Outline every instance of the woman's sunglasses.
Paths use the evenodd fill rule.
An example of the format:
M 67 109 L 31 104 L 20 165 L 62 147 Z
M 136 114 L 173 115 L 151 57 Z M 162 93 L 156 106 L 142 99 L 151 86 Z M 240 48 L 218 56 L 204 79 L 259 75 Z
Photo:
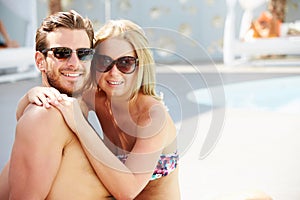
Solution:
M 92 67 L 94 67 L 97 71 L 102 72 L 106 72 L 110 71 L 113 67 L 115 64 L 119 71 L 125 74 L 130 74 L 134 72 L 138 63 L 138 58 L 133 57 L 131 56 L 127 56 L 121 57 L 115 60 L 114 60 L 110 57 L 105 55 L 95 54 L 94 55 L 92 62 Z
M 63 60 L 63 61 L 71 57 L 72 53 L 75 52 L 76 52 L 77 55 L 79 60 L 82 61 L 88 61 L 92 60 L 94 52 L 94 49 L 88 48 L 79 48 L 75 50 L 70 49 L 72 48 L 64 47 L 56 47 L 52 48 L 49 48 L 42 50 L 42 52 L 46 57 L 48 52 L 48 51 L 52 51 L 55 58 L 60 59 L 58 60 Z

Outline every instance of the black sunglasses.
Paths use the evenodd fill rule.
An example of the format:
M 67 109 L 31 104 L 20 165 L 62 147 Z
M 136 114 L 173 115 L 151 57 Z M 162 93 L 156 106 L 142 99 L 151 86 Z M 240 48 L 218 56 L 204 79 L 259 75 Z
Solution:
M 52 51 L 55 58 L 62 60 L 66 60 L 66 59 L 70 58 L 73 52 L 76 52 L 77 55 L 79 60 L 84 61 L 88 61 L 92 60 L 94 52 L 94 49 L 88 48 L 79 48 L 75 50 L 70 49 L 72 48 L 64 47 L 52 47 L 54 48 L 49 48 L 42 50 L 42 53 L 46 56 L 47 56 L 48 51 Z
M 134 72 L 138 63 L 138 58 L 133 57 L 131 56 L 127 56 L 121 57 L 115 60 L 114 60 L 110 57 L 105 55 L 95 54 L 94 55 L 92 62 L 92 67 L 94 67 L 97 71 L 102 72 L 106 72 L 110 71 L 113 67 L 115 64 L 119 71 L 125 74 L 130 74 Z

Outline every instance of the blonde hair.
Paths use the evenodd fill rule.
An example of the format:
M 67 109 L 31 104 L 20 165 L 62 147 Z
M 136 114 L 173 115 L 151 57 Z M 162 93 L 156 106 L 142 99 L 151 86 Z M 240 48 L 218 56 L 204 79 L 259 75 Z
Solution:
M 155 64 L 152 53 L 149 47 L 149 43 L 142 28 L 136 24 L 129 20 L 119 19 L 121 20 L 111 20 L 106 23 L 97 33 L 95 39 L 95 48 L 107 39 L 116 37 L 116 38 L 124 40 L 131 44 L 138 59 L 138 64 L 137 68 L 138 72 L 136 82 L 131 95 L 130 94 L 131 99 L 136 97 L 140 90 L 143 94 L 152 96 L 158 99 L 160 99 L 156 93 L 155 88 L 156 75 L 155 74 Z M 97 84 L 95 67 L 91 66 L 91 80 L 93 84 Z

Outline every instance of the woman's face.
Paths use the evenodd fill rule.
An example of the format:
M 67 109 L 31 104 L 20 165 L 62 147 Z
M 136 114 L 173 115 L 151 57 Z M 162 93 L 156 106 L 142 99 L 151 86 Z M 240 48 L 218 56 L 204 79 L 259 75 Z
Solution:
M 115 60 L 119 59 L 119 64 L 125 63 L 126 64 L 131 64 L 132 68 L 132 73 L 126 74 L 120 71 L 117 67 L 118 64 L 115 63 L 109 71 L 104 72 L 100 72 L 96 70 L 96 79 L 100 88 L 105 92 L 108 97 L 123 97 L 127 98 L 130 97 L 133 87 L 135 83 L 137 71 L 137 65 L 134 69 L 136 55 L 132 46 L 132 45 L 125 40 L 117 38 L 112 38 L 104 41 L 97 45 L 95 54 L 98 55 L 94 58 L 98 59 L 97 56 L 102 55 L 101 61 L 98 62 L 106 62 L 110 63 Z M 121 58 L 125 56 L 127 58 Z

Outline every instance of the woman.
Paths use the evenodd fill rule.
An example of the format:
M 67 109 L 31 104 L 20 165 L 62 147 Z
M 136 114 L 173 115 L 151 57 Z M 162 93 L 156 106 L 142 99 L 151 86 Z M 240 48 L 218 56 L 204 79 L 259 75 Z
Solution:
M 43 88 L 36 88 L 31 90 L 28 95 L 30 102 L 46 105 L 48 101 L 59 109 L 70 127 L 75 132 L 84 148 L 86 153 L 98 176 L 111 194 L 117 199 L 180 199 L 177 164 L 178 160 L 175 125 L 160 99 L 155 92 L 155 66 L 153 58 L 148 46 L 148 42 L 143 31 L 139 26 L 128 20 L 118 20 L 109 22 L 102 27 L 96 37 L 95 54 L 92 62 L 90 84 L 93 89 L 88 90 L 83 96 L 84 101 L 90 110 L 95 110 L 103 131 L 103 136 L 101 140 L 82 114 L 79 103 L 76 99 L 64 96 L 63 100 L 57 101 L 57 90 L 54 95 L 50 90 Z M 22 113 L 23 108 L 19 108 L 19 113 Z M 23 104 L 29 100 L 22 99 Z

